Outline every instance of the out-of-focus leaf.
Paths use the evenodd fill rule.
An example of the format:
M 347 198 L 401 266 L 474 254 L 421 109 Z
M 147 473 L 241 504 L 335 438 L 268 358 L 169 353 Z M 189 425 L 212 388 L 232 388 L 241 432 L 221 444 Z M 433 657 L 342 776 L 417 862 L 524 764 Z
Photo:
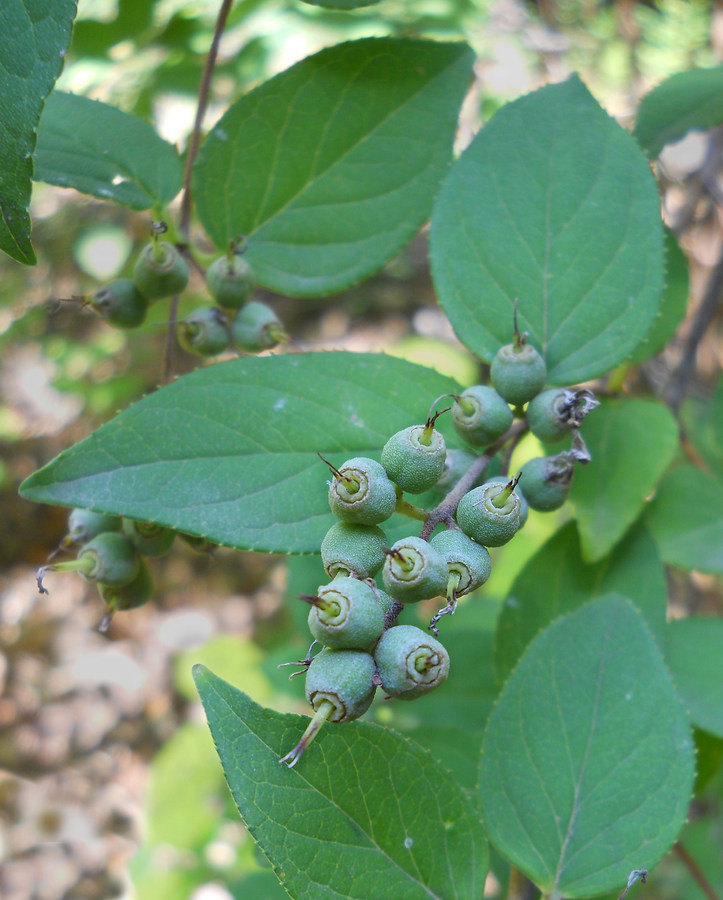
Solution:
M 712 617 L 691 617 L 672 621 L 668 624 L 665 657 L 677 688 L 684 700 L 692 722 L 695 726 L 723 739 L 723 619 Z

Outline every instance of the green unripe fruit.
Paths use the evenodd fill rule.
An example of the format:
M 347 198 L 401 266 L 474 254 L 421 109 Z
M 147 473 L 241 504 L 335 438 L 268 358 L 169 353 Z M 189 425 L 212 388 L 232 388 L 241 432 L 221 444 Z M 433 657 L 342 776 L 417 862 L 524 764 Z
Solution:
M 382 636 L 373 653 L 382 688 L 388 695 L 403 700 L 411 700 L 429 692 L 446 680 L 449 673 L 449 656 L 444 645 L 415 626 L 400 625 L 388 629 Z
M 526 410 L 525 414 L 528 425 L 533 434 L 541 441 L 552 443 L 559 441 L 570 434 L 569 417 L 570 405 L 567 398 L 571 392 L 565 389 L 553 388 L 544 391 L 535 396 L 530 402 Z
M 75 561 L 83 565 L 77 569 L 88 581 L 101 582 L 110 586 L 123 586 L 133 580 L 139 572 L 140 558 L 133 544 L 125 535 L 115 532 L 105 532 L 97 536 L 81 548 Z
M 86 543 L 101 533 L 117 531 L 121 528 L 121 518 L 81 508 L 74 508 L 69 515 L 67 539 L 67 543 Z
M 224 256 L 214 261 L 208 269 L 206 275 L 206 281 L 209 292 L 218 305 L 226 309 L 238 309 L 247 301 L 253 292 L 254 286 L 253 274 L 250 266 L 242 256 L 234 253 L 230 256 Z
M 502 346 L 493 359 L 490 371 L 490 378 L 495 389 L 507 402 L 520 407 L 541 391 L 544 386 L 547 375 L 545 362 L 536 349 L 528 343 L 517 342 Z
M 533 458 L 522 466 L 519 488 L 532 509 L 543 512 L 554 511 L 563 505 L 568 495 L 573 474 L 573 464 L 565 454 L 560 454 L 556 456 Z
M 230 345 L 229 323 L 226 314 L 218 307 L 203 307 L 194 311 L 183 321 L 178 323 L 178 339 L 182 347 L 188 351 L 204 357 L 215 356 L 225 351 Z
M 404 491 L 414 494 L 419 494 L 433 487 L 445 469 L 446 447 L 443 435 L 430 425 L 415 425 L 395 433 L 384 445 L 381 455 L 381 462 L 390 479 Z
M 134 267 L 133 280 L 138 290 L 149 302 L 181 293 L 186 287 L 189 279 L 189 269 L 187 263 L 174 246 L 162 241 L 151 241 L 142 251 Z
M 512 538 L 519 528 L 519 519 L 520 501 L 514 491 L 501 485 L 497 482 L 487 482 L 480 487 L 476 488 L 464 495 L 457 508 L 456 519 L 461 530 L 478 543 L 488 547 L 502 546 Z
M 140 293 L 132 279 L 117 279 L 97 291 L 90 299 L 90 305 L 111 325 L 121 328 L 133 328 L 142 324 L 146 316 L 148 305 L 147 299 Z
M 462 532 L 451 530 L 446 530 L 436 535 L 430 540 L 430 544 L 445 558 L 450 575 L 459 576 L 455 580 L 454 589 L 457 597 L 470 592 L 486 582 L 491 574 L 491 560 L 490 555 L 486 548 L 478 544 Z
M 333 649 L 344 649 L 367 650 L 377 642 L 384 628 L 385 613 L 372 588 L 364 582 L 350 577 L 338 577 L 331 584 L 320 587 L 316 596 L 303 598 L 312 604 L 308 619 L 309 629 L 316 640 Z
M 375 525 L 389 518 L 396 509 L 396 491 L 381 464 L 369 458 L 355 457 L 344 463 L 334 476 L 329 487 L 329 502 L 332 513 L 343 521 L 358 524 Z
M 452 409 L 452 418 L 455 429 L 462 438 L 474 446 L 485 447 L 492 443 L 509 429 L 513 421 L 513 413 L 505 400 L 493 388 L 483 385 L 477 385 L 466 389 L 455 402 Z
M 246 304 L 237 314 L 232 324 L 231 329 L 232 342 L 237 346 L 250 353 L 256 353 L 276 347 L 280 343 L 288 340 L 288 336 L 284 331 L 282 323 L 274 311 L 267 305 L 257 301 L 253 301 Z
M 307 700 L 317 712 L 325 699 L 331 703 L 332 709 L 326 718 L 329 722 L 346 722 L 360 717 L 370 707 L 376 688 L 374 683 L 375 665 L 373 658 L 369 653 L 350 649 L 334 650 L 326 648 L 313 659 L 306 674 L 305 691 Z
M 385 559 L 385 549 L 388 544 L 386 536 L 382 529 L 375 525 L 363 525 L 337 521 L 328 531 L 321 544 L 321 552 L 322 564 L 329 577 L 333 579 L 339 574 L 350 574 L 359 579 L 373 578 L 381 568 Z
M 529 515 L 529 506 L 525 498 L 521 489 L 521 484 L 518 484 L 514 490 L 520 502 L 519 519 L 519 530 L 525 525 Z M 488 477 L 487 482 L 493 482 L 505 485 L 510 481 L 509 477 L 505 475 L 500 474 Z
M 443 556 L 428 542 L 419 537 L 411 536 L 396 542 L 388 553 L 382 572 L 384 588 L 393 598 L 403 603 L 414 603 L 447 593 L 448 572 L 447 565 Z
M 110 612 L 135 608 L 148 602 L 152 598 L 154 590 L 154 581 L 149 565 L 145 559 L 140 559 L 137 576 L 125 586 L 113 586 L 103 583 L 99 585 L 100 594 Z
M 175 539 L 175 531 L 164 526 L 151 522 L 146 522 L 125 518 L 122 522 L 122 531 L 131 541 L 139 554 L 152 557 L 162 556 L 169 552 Z

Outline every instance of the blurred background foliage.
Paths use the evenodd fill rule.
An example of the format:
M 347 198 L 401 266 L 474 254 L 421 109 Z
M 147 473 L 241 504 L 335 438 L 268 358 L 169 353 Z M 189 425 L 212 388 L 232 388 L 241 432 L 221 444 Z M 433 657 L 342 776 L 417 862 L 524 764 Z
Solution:
M 201 556 L 178 544 L 170 557 L 155 563 L 159 594 L 153 606 L 116 619 L 107 639 L 92 631 L 101 615 L 99 599 L 78 579 L 52 586 L 50 599 L 35 594 L 32 573 L 64 534 L 66 511 L 32 506 L 16 496 L 21 479 L 160 383 L 167 308 L 156 303 L 144 325 L 130 333 L 111 329 L 79 300 L 115 276 L 127 274 L 149 230 L 150 216 L 37 183 L 31 208 L 38 265 L 32 270 L 0 257 L 0 498 L 5 512 L 0 529 L 1 644 L 0 769 L 7 897 L 59 898 L 112 897 L 270 900 L 285 896 L 236 816 L 190 682 L 190 663 L 200 661 L 268 706 L 304 712 L 302 683 L 276 664 L 304 657 L 307 608 L 293 598 L 314 591 L 323 577 L 318 557 L 283 560 L 227 551 Z M 631 126 L 639 98 L 668 74 L 721 61 L 723 17 L 713 1 L 689 0 L 594 2 L 586 0 L 389 0 L 349 13 L 334 12 L 296 0 L 240 0 L 233 7 L 221 45 L 206 123 L 209 127 L 235 98 L 323 46 L 363 36 L 410 35 L 469 42 L 477 53 L 476 82 L 464 109 L 459 148 L 507 101 L 577 70 L 603 106 L 625 126 Z M 198 85 L 212 33 L 219 0 L 80 0 L 73 40 L 58 87 L 105 101 L 150 121 L 183 152 L 192 124 Z M 427 266 L 425 237 L 421 236 L 374 278 L 332 299 L 298 301 L 265 293 L 293 336 L 293 349 L 384 350 L 445 371 L 467 385 L 480 379 L 478 365 L 458 344 L 436 304 Z M 445 637 L 473 677 L 452 674 L 448 691 L 401 711 L 379 700 L 371 716 L 415 735 L 432 749 L 478 738 L 495 693 L 490 649 L 497 610 L 517 572 L 562 521 L 559 516 L 534 515 L 511 549 L 495 550 L 493 576 L 481 597 L 464 598 L 464 614 L 446 624 Z M 687 828 L 687 845 L 722 891 L 720 791 L 721 741 L 704 749 L 712 774 L 699 816 Z M 703 895 L 679 860 L 670 857 L 654 875 L 656 896 L 696 900 Z M 715 222 L 687 247 L 695 283 L 710 261 Z M 486 895 L 504 896 L 507 866 L 497 858 Z M 205 300 L 198 277 L 182 299 L 181 316 Z M 480 721 L 477 738 L 454 730 L 458 714 Z M 516 450 L 515 467 L 540 451 L 531 437 Z M 173 371 L 179 375 L 200 363 L 178 350 Z M 453 759 L 460 782 L 471 789 L 477 776 Z M 409 622 L 429 620 L 427 607 L 406 613 Z M 709 370 L 715 371 L 719 350 L 713 349 Z M 703 578 L 696 590 L 713 589 Z

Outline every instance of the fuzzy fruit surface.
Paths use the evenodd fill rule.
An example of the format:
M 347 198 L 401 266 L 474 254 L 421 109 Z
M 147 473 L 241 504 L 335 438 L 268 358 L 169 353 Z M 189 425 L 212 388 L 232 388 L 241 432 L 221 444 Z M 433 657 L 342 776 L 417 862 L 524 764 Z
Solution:
M 68 540 L 73 543 L 85 543 L 104 532 L 111 532 L 120 530 L 121 524 L 121 518 L 81 508 L 76 508 L 71 511 L 68 521 Z
M 312 661 L 306 674 L 305 693 L 307 700 L 316 711 L 323 700 L 329 700 L 334 708 L 328 718 L 329 722 L 344 722 L 354 720 L 363 714 L 370 706 L 376 689 L 373 680 L 375 673 L 375 661 L 369 653 L 353 650 L 333 650 L 325 647 Z
M 106 532 L 100 534 L 82 547 L 77 556 L 78 560 L 92 560 L 93 566 L 90 570 L 81 572 L 86 580 L 103 583 L 112 586 L 122 586 L 132 581 L 138 573 L 140 558 L 131 541 L 124 535 L 117 532 Z
M 375 525 L 388 519 L 396 508 L 396 491 L 381 464 L 369 458 L 363 457 L 355 457 L 345 462 L 339 470 L 340 474 L 351 479 L 359 485 L 356 489 L 335 475 L 329 485 L 329 502 L 332 513 L 343 521 L 358 524 Z
M 121 328 L 134 328 L 140 326 L 145 319 L 149 302 L 138 290 L 133 280 L 129 279 L 116 279 L 97 291 L 90 300 L 90 305 L 111 325 Z
M 308 623 L 312 636 L 321 643 L 333 649 L 344 649 L 367 650 L 377 642 L 383 631 L 385 612 L 371 587 L 364 582 L 352 577 L 339 577 L 330 584 L 320 587 L 317 592 L 318 598 L 323 602 L 323 606 L 312 606 L 308 618 Z
M 519 488 L 532 509 L 543 512 L 554 511 L 563 505 L 568 496 L 573 474 L 573 464 L 568 460 L 555 456 L 533 458 L 522 466 Z
M 456 588 L 457 597 L 472 591 L 487 581 L 491 573 L 491 558 L 487 549 L 474 541 L 462 532 L 448 529 L 443 531 L 431 538 L 430 544 L 444 556 L 450 574 L 459 574 L 459 581 Z
M 566 389 L 553 388 L 541 392 L 532 398 L 525 412 L 525 416 L 529 427 L 533 434 L 541 441 L 553 443 L 561 440 L 570 434 L 570 429 L 565 417 L 566 405 Z
M 466 389 L 452 407 L 452 420 L 456 431 L 463 439 L 474 446 L 485 447 L 492 443 L 509 429 L 513 421 L 513 413 L 504 398 L 494 389 L 485 385 L 477 385 Z
M 488 547 L 502 546 L 512 538 L 519 528 L 519 519 L 520 501 L 514 491 L 509 495 L 502 507 L 496 507 L 492 501 L 505 487 L 497 482 L 487 482 L 480 487 L 476 488 L 464 495 L 457 508 L 456 519 L 462 531 L 478 543 Z
M 380 570 L 386 557 L 384 550 L 389 545 L 384 531 L 376 525 L 363 525 L 340 521 L 334 524 L 327 533 L 321 543 L 321 556 L 324 569 L 332 580 L 339 573 L 350 574 L 359 579 L 373 578 Z
M 206 281 L 209 292 L 218 305 L 226 309 L 238 309 L 250 298 L 254 288 L 254 279 L 251 267 L 241 255 L 234 253 L 231 257 L 225 256 L 218 258 L 209 267 L 206 274 Z
M 134 579 L 124 586 L 113 586 L 101 583 L 99 587 L 100 594 L 108 609 L 112 612 L 131 609 L 143 605 L 151 600 L 154 590 L 154 580 L 149 566 L 146 560 L 141 557 L 138 572 Z
M 415 425 L 402 430 L 391 436 L 382 449 L 381 462 L 390 479 L 398 485 L 402 490 L 412 494 L 419 494 L 433 487 L 444 471 L 446 455 L 446 445 L 443 436 L 435 429 L 427 429 L 425 425 Z
M 529 506 L 519 484 L 514 490 L 520 502 L 519 519 L 519 526 L 520 530 L 526 524 L 529 514 Z M 505 475 L 500 474 L 488 477 L 487 482 L 494 482 L 499 484 L 503 487 L 510 481 L 509 477 Z
M 159 242 L 160 258 L 156 258 L 156 250 L 153 243 L 146 245 L 142 251 L 134 267 L 133 280 L 138 290 L 147 300 L 152 301 L 180 293 L 186 288 L 189 278 L 188 264 L 173 246 L 165 242 Z
M 175 539 L 175 533 L 172 529 L 150 522 L 145 522 L 124 518 L 122 522 L 122 531 L 131 541 L 138 552 L 144 556 L 159 557 L 169 552 Z
M 384 588 L 393 598 L 403 603 L 413 603 L 446 594 L 448 571 L 444 556 L 428 542 L 416 536 L 410 536 L 396 542 L 387 556 L 382 572 Z
M 444 682 L 449 675 L 449 655 L 444 646 L 437 640 L 415 626 L 398 625 L 386 630 L 374 651 L 374 657 L 382 684 L 382 689 L 389 695 L 402 700 L 411 700 L 429 692 Z
M 246 304 L 236 315 L 231 327 L 232 342 L 237 346 L 250 353 L 256 353 L 276 347 L 280 342 L 286 338 L 281 321 L 273 310 L 266 304 L 257 301 L 253 301 Z
M 493 359 L 490 371 L 490 377 L 495 390 L 509 403 L 519 406 L 532 399 L 544 386 L 547 375 L 545 361 L 532 345 L 524 343 L 519 346 L 513 343 L 501 347 Z
M 227 317 L 223 311 L 217 307 L 203 307 L 194 311 L 183 321 L 178 324 L 178 337 L 180 345 L 189 352 L 206 357 L 218 355 L 226 350 L 231 342 Z

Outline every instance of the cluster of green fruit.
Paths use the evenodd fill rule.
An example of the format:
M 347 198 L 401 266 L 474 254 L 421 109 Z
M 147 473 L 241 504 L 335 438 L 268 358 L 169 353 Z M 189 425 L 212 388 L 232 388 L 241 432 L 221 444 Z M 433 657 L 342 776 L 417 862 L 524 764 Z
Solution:
M 366 457 L 352 457 L 337 469 L 330 465 L 329 504 L 338 521 L 330 528 L 321 545 L 322 564 L 331 581 L 303 599 L 311 605 L 308 622 L 315 643 L 323 644 L 321 652 L 300 662 L 306 670 L 306 697 L 315 713 L 297 746 L 280 760 L 293 767 L 326 721 L 343 723 L 360 717 L 369 707 L 378 686 L 391 698 L 413 700 L 441 685 L 449 674 L 449 656 L 443 644 L 416 626 L 396 624 L 404 605 L 446 596 L 446 606 L 433 617 L 428 628 L 438 635 L 437 623 L 443 615 L 455 612 L 457 598 L 483 585 L 492 573 L 489 548 L 506 544 L 525 523 L 529 507 L 543 512 L 558 509 L 568 496 L 574 464 L 590 459 L 578 431 L 582 419 L 597 403 L 588 391 L 559 388 L 544 390 L 547 368 L 540 354 L 515 330 L 515 342 L 500 348 L 491 366 L 491 386 L 476 385 L 453 397 L 452 418 L 456 432 L 479 453 L 447 450 L 444 437 L 434 426 L 440 413 L 431 414 L 426 423 L 405 428 L 392 436 L 381 450 L 381 463 Z M 515 479 L 498 474 L 475 486 L 465 480 L 485 450 L 485 459 L 528 429 L 544 442 L 555 442 L 573 434 L 572 448 L 556 455 L 529 460 Z M 395 511 L 425 521 L 421 536 L 408 536 L 389 546 L 381 526 Z M 429 512 L 404 501 L 404 493 L 418 495 L 442 486 L 450 493 Z M 516 413 L 526 424 L 511 431 Z M 373 581 L 380 572 L 383 590 Z M 482 478 L 484 465 L 476 467 Z M 437 524 L 445 526 L 434 535 Z
M 154 594 L 154 579 L 147 558 L 163 556 L 169 552 L 177 534 L 199 551 L 207 550 L 210 545 L 202 539 L 180 533 L 160 525 L 95 512 L 77 507 L 71 511 L 68 521 L 68 530 L 57 552 L 74 546 L 78 547 L 75 559 L 44 565 L 37 572 L 37 582 L 40 593 L 48 593 L 42 582 L 48 571 L 58 572 L 77 571 L 88 581 L 97 584 L 107 611 L 98 627 L 101 632 L 107 631 L 114 612 L 135 608 L 148 602 Z
M 207 288 L 216 305 L 197 308 L 177 325 L 179 342 L 187 351 L 203 356 L 215 356 L 232 347 L 254 354 L 271 348 L 288 339 L 281 322 L 273 310 L 266 304 L 250 300 L 254 287 L 253 272 L 235 243 L 230 246 L 227 254 L 216 259 L 206 271 Z M 189 282 L 189 265 L 176 247 L 160 238 L 165 228 L 162 223 L 154 227 L 151 240 L 142 251 L 136 262 L 132 278 L 117 279 L 102 287 L 87 302 L 111 325 L 127 329 L 140 326 L 145 320 L 149 305 L 158 300 L 182 293 Z

